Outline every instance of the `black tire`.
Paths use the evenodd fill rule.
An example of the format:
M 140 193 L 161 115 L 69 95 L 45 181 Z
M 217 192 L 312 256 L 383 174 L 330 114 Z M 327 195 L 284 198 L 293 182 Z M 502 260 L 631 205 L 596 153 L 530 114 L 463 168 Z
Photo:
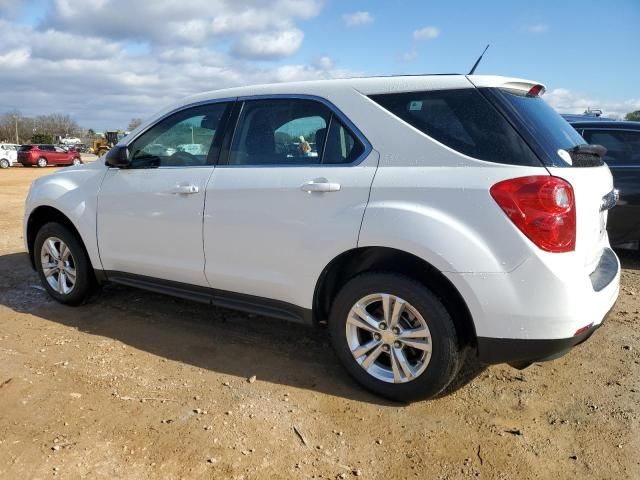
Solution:
M 10 164 L 8 160 L 6 159 L 0 159 L 0 167 L 1 169 L 5 169 L 9 168 Z
M 377 395 L 396 401 L 407 402 L 432 398 L 436 396 L 448 386 L 457 374 L 462 360 L 462 353 L 451 317 L 441 302 L 430 290 L 420 283 L 404 275 L 381 272 L 372 272 L 359 275 L 348 282 L 336 296 L 330 313 L 329 326 L 332 343 L 339 358 L 349 373 L 363 386 Z M 385 293 L 397 296 L 410 303 L 420 314 L 426 322 L 431 335 L 432 347 L 431 357 L 425 370 L 416 378 L 405 383 L 390 383 L 370 375 L 354 358 L 349 347 L 346 335 L 347 317 L 354 304 L 364 297 L 375 293 Z
M 470 347 L 465 348 L 461 354 L 462 361 L 461 359 L 459 370 L 453 379 L 437 396 L 439 398 L 447 396 L 465 387 L 473 381 L 485 371 L 489 365 L 483 364 L 479 361 L 477 349 Z
M 63 304 L 76 306 L 85 302 L 91 295 L 95 282 L 93 271 L 90 261 L 79 238 L 64 225 L 54 222 L 50 222 L 41 227 L 35 238 L 33 256 L 37 272 L 43 285 L 51 297 Z M 76 276 L 75 284 L 69 293 L 61 293 L 55 290 L 48 282 L 43 271 L 41 256 L 42 248 L 45 241 L 51 237 L 55 237 L 64 242 L 69 249 L 75 266 Z

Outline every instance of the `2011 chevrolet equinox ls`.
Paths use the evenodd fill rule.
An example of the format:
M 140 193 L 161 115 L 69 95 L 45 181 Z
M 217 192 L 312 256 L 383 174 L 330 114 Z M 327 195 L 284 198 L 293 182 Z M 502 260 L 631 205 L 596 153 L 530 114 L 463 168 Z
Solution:
M 478 362 L 523 365 L 562 354 L 591 335 L 612 307 L 619 292 L 620 265 L 606 234 L 607 210 L 616 204 L 616 195 L 608 167 L 602 161 L 603 147 L 586 144 L 581 136 L 540 98 L 544 86 L 525 80 L 492 76 L 436 75 L 329 80 L 237 88 L 196 95 L 168 108 L 127 136 L 99 162 L 69 169 L 35 180 L 27 199 L 24 229 L 29 256 L 50 296 L 65 304 L 80 305 L 96 284 L 109 281 L 295 321 L 328 324 L 335 351 L 351 375 L 365 387 L 385 397 L 404 401 L 432 397 L 449 387 L 471 351 Z

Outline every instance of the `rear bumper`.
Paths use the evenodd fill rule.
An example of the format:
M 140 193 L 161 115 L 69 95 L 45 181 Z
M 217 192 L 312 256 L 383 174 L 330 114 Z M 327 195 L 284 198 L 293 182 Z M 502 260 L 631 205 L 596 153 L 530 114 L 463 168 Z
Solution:
M 557 359 L 567 353 L 574 347 L 588 340 L 591 336 L 604 322 L 609 315 L 610 310 L 601 322 L 570 338 L 554 339 L 518 339 L 478 337 L 478 350 L 480 363 L 493 364 L 508 363 L 517 366 L 526 365 L 534 362 Z
M 519 365 L 558 357 L 585 340 L 599 327 L 614 306 L 619 293 L 620 265 L 615 253 L 606 247 L 594 271 L 587 275 L 573 263 L 553 259 L 553 269 L 533 257 L 511 272 L 500 274 L 447 274 L 458 289 L 469 307 L 476 331 L 479 357 L 482 362 L 489 364 L 507 363 Z

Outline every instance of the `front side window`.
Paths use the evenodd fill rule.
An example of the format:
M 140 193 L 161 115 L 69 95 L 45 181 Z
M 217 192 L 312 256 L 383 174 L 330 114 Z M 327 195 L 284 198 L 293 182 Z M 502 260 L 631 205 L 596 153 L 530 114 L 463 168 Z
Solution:
M 129 152 L 133 168 L 164 167 L 162 166 L 183 167 L 202 166 L 211 164 L 214 160 L 210 154 L 212 148 L 220 139 L 223 130 L 229 104 L 223 103 L 217 103 L 190 108 L 177 113 L 159 122 L 144 133 L 129 145 Z
M 619 166 L 640 165 L 640 132 L 609 130 L 597 130 L 585 129 L 583 133 L 584 139 L 591 144 L 596 144 L 604 146 L 607 150 L 606 154 L 603 160 L 610 166 Z
M 467 156 L 486 161 L 515 165 L 540 166 L 540 161 L 516 131 L 482 94 L 472 87 L 468 89 L 425 91 L 372 95 L 370 98 L 390 112 L 435 140 Z

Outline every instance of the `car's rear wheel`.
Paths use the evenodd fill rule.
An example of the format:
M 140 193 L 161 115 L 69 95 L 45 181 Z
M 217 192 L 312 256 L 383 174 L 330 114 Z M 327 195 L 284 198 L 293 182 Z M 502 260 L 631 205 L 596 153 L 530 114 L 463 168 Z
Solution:
M 82 160 L 81 160 L 77 157 L 73 159 L 73 164 L 76 165 L 80 165 L 82 162 Z
M 47 158 L 41 157 L 37 160 L 37 165 L 42 168 L 46 167 L 48 164 Z
M 66 227 L 58 223 L 52 222 L 46 224 L 39 230 L 34 243 L 34 262 L 42 283 L 46 290 L 55 300 L 68 305 L 78 305 L 82 303 L 89 297 L 93 284 L 93 278 L 90 261 L 80 241 L 75 234 Z
M 10 165 L 9 161 L 6 159 L 0 159 L 0 168 L 5 169 L 9 167 Z
M 352 376 L 366 388 L 384 397 L 400 401 L 409 401 L 434 397 L 447 387 L 458 371 L 461 359 L 461 353 L 456 332 L 450 316 L 440 300 L 425 286 L 410 278 L 399 274 L 374 272 L 359 275 L 346 284 L 335 299 L 329 321 L 332 342 L 340 359 Z

